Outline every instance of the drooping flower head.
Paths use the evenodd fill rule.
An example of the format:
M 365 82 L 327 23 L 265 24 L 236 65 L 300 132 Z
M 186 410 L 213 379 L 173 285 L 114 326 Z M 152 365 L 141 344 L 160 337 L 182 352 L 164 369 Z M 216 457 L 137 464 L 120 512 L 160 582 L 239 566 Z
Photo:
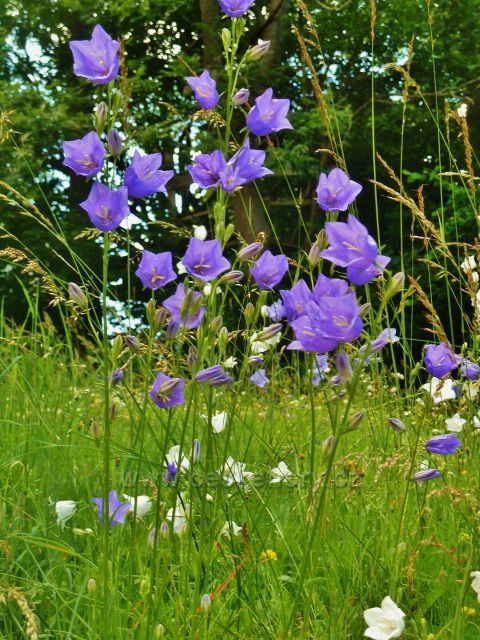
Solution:
M 284 129 L 294 129 L 287 118 L 287 116 L 290 106 L 290 99 L 273 99 L 273 88 L 268 88 L 264 93 L 255 100 L 255 105 L 248 113 L 246 122 L 249 129 L 254 135 L 262 136 L 274 133 Z
M 127 513 L 130 509 L 130 502 L 122 503 L 119 501 L 116 490 L 109 491 L 108 513 L 110 522 L 110 526 L 114 526 L 118 524 L 123 524 Z M 98 518 L 101 523 L 103 520 L 103 498 L 92 498 L 92 502 L 96 503 L 98 510 Z
M 442 378 L 461 364 L 462 358 L 454 353 L 447 342 L 444 342 L 439 345 L 435 345 L 431 344 L 427 346 L 424 357 L 425 367 L 429 374 L 438 378 Z
M 413 477 L 415 481 L 420 482 L 426 481 L 437 478 L 437 477 L 441 476 L 441 472 L 436 469 L 426 469 L 415 473 Z
M 104 146 L 96 132 L 92 131 L 85 135 L 83 138 L 71 141 L 65 141 L 63 144 L 64 160 L 63 164 L 71 169 L 78 175 L 82 175 L 88 177 L 92 177 L 98 174 L 102 170 L 106 151 Z
M 190 239 L 185 255 L 182 259 L 182 263 L 189 274 L 205 282 L 212 280 L 225 271 L 230 268 L 230 263 L 222 254 L 221 244 L 219 240 L 200 240 L 194 237 Z
M 172 253 L 168 252 L 154 253 L 144 249 L 140 263 L 135 273 L 140 279 L 145 287 L 155 290 L 173 281 L 177 277 L 172 265 Z
M 74 60 L 74 73 L 78 76 L 84 77 L 94 83 L 101 84 L 106 84 L 110 82 L 118 75 L 119 69 L 118 52 L 119 46 L 119 42 L 111 38 L 100 25 L 96 25 L 93 30 L 91 40 L 74 41 L 70 42 L 70 46 Z
M 171 378 L 161 372 L 159 372 L 151 389 L 149 392 L 150 397 L 157 406 L 161 408 L 166 408 L 184 404 L 185 401 L 183 391 L 185 383 L 185 379 Z
M 93 225 L 99 229 L 106 232 L 116 229 L 120 224 L 130 213 L 128 202 L 128 192 L 126 187 L 121 187 L 116 190 L 111 190 L 106 186 L 99 182 L 94 182 L 90 191 L 88 198 L 83 202 L 79 204 L 88 214 Z
M 265 369 L 261 368 L 256 370 L 250 377 L 250 382 L 261 388 L 263 388 L 268 384 L 269 380 Z
M 266 290 L 272 288 L 280 282 L 288 270 L 288 259 L 284 254 L 274 255 L 267 249 L 261 256 L 250 270 L 250 272 L 256 284 L 261 288 Z
M 462 447 L 462 443 L 454 433 L 435 436 L 428 441 L 426 445 L 427 451 L 432 454 L 436 454 L 447 455 L 454 454 L 461 445 Z
M 223 367 L 220 365 L 214 365 L 209 367 L 198 372 L 195 377 L 195 381 L 200 383 L 207 382 L 211 386 L 215 387 L 220 386 L 229 385 L 233 383 L 233 379 L 231 375 L 224 371 Z
M 347 275 L 350 281 L 355 284 L 365 284 L 381 273 L 390 259 L 379 255 L 377 243 L 368 233 L 368 229 L 353 216 L 349 215 L 346 223 L 340 222 L 330 222 L 325 224 L 325 229 L 330 246 L 319 254 L 324 258 L 336 265 L 347 269 Z
M 162 163 L 162 155 L 158 153 L 142 155 L 136 150 L 131 163 L 125 172 L 124 183 L 127 188 L 130 197 L 143 198 L 150 196 L 158 192 L 166 193 L 166 184 L 174 175 L 174 170 L 160 171 L 159 169 Z
M 249 95 L 249 90 L 245 88 L 241 88 L 243 89 L 238 90 L 233 97 L 232 100 L 235 105 L 235 106 L 239 106 L 243 104 L 248 101 Z
M 177 326 L 185 326 L 186 328 L 193 329 L 197 327 L 201 324 L 205 312 L 205 308 L 199 304 L 203 297 L 201 293 L 190 290 L 185 291 L 185 287 L 183 283 L 179 283 L 177 287 L 175 294 L 164 300 L 163 305 L 172 315 L 173 320 Z
M 61 526 L 63 530 L 66 522 L 76 513 L 77 509 L 77 505 L 75 501 L 71 500 L 63 500 L 55 502 L 55 510 L 57 517 L 57 524 Z
M 187 82 L 194 92 L 195 98 L 197 102 L 202 109 L 212 109 L 218 104 L 220 97 L 216 88 L 216 82 L 209 74 L 208 70 L 204 70 L 200 76 L 190 76 L 186 78 Z
M 331 212 L 346 211 L 348 207 L 355 199 L 362 189 L 361 185 L 349 179 L 347 175 L 340 168 L 333 168 L 328 175 L 321 172 L 317 189 L 317 201 L 319 205 L 323 210 Z
M 244 15 L 249 8 L 254 2 L 256 0 L 219 0 L 220 6 L 224 13 L 233 18 L 236 18 Z

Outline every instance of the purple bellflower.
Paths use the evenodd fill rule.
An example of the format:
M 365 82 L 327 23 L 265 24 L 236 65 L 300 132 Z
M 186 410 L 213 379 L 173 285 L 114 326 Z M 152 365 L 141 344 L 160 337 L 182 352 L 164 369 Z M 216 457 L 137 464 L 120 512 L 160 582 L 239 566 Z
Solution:
M 194 92 L 195 98 L 197 102 L 202 109 L 212 109 L 218 104 L 220 97 L 216 88 L 216 83 L 207 70 L 204 70 L 200 76 L 190 76 L 186 78 L 187 82 Z
M 478 380 L 480 376 L 480 366 L 466 359 L 462 363 L 460 372 L 462 376 L 474 381 Z
M 322 373 L 329 368 L 327 357 L 324 355 L 317 354 L 315 357 L 315 361 L 313 369 L 312 378 L 312 386 L 318 386 L 321 380 L 325 379 L 325 375 Z
M 94 182 L 90 191 L 88 198 L 83 202 L 79 204 L 88 214 L 93 225 L 99 229 L 106 232 L 116 229 L 120 224 L 130 213 L 128 202 L 128 192 L 126 187 L 121 187 L 115 191 L 110 189 L 106 186 L 99 182 Z
M 203 297 L 201 293 L 190 290 L 185 291 L 185 287 L 183 283 L 177 285 L 176 293 L 169 297 L 163 302 L 163 306 L 171 313 L 173 322 L 177 327 L 184 326 L 189 329 L 193 329 L 197 327 L 201 324 L 205 311 L 204 307 L 198 304 Z
M 274 133 L 284 129 L 294 129 L 287 118 L 287 116 L 290 106 L 290 99 L 273 99 L 273 92 L 272 88 L 268 88 L 264 93 L 255 100 L 255 105 L 248 113 L 246 122 L 249 129 L 255 136 L 262 136 Z
M 239 106 L 243 104 L 248 101 L 249 97 L 249 90 L 245 88 L 241 88 L 243 89 L 238 90 L 233 97 L 232 100 L 235 105 L 235 106 Z
M 220 386 L 229 385 L 233 383 L 233 378 L 227 373 L 226 373 L 221 365 L 214 365 L 209 367 L 198 372 L 195 377 L 195 381 L 200 383 L 204 382 L 208 382 L 213 387 Z
M 174 461 L 167 463 L 167 470 L 165 476 L 165 482 L 168 484 L 173 482 L 174 481 L 178 471 L 178 468 Z
M 340 222 L 330 222 L 325 225 L 327 236 L 330 246 L 319 254 L 324 258 L 336 265 L 347 269 L 347 276 L 353 284 L 365 284 L 371 281 L 375 276 L 379 275 L 390 259 L 379 255 L 377 243 L 368 233 L 366 227 L 350 214 L 346 223 Z
M 64 160 L 63 164 L 71 169 L 78 175 L 82 175 L 88 177 L 92 177 L 98 174 L 103 167 L 106 151 L 104 146 L 96 132 L 92 131 L 87 134 L 81 139 L 70 141 L 65 141 L 63 144 Z
M 261 288 L 267 290 L 272 288 L 280 282 L 288 270 L 288 261 L 286 256 L 282 254 L 274 255 L 267 249 L 261 256 L 250 270 L 250 272 L 256 284 Z
M 118 75 L 119 69 L 118 51 L 119 47 L 119 42 L 112 39 L 104 30 L 100 25 L 96 25 L 93 30 L 91 40 L 74 41 L 70 42 L 70 46 L 74 60 L 74 74 L 78 76 L 84 77 L 94 83 L 101 84 L 106 84 L 110 82 Z
M 221 151 L 220 150 L 216 150 L 209 154 L 200 154 L 195 157 L 194 164 L 188 166 L 188 170 L 192 178 L 193 182 L 206 189 L 216 187 L 220 181 L 220 174 L 226 169 L 226 161 Z
M 447 342 L 444 342 L 439 345 L 431 344 L 426 347 L 424 358 L 425 368 L 429 374 L 438 378 L 441 378 L 457 368 L 462 363 L 462 358 L 454 353 Z
M 223 12 L 232 18 L 236 18 L 244 15 L 249 8 L 255 0 L 219 0 L 220 6 Z
M 166 184 L 174 175 L 174 170 L 160 171 L 159 169 L 162 163 L 162 156 L 160 153 L 148 154 L 141 156 L 139 152 L 135 151 L 132 161 L 125 173 L 124 183 L 127 188 L 130 197 L 143 198 L 150 196 L 158 192 L 166 193 Z
M 263 177 L 267 175 L 273 175 L 272 171 L 263 166 L 266 155 L 264 151 L 260 150 L 252 150 L 250 146 L 250 141 L 248 138 L 245 143 L 232 157 L 228 162 L 224 170 L 220 172 L 220 183 L 224 191 L 229 193 L 241 185 Z
M 250 382 L 261 388 L 264 388 L 268 384 L 269 380 L 268 376 L 266 374 L 266 369 L 257 369 L 250 377 Z
M 322 209 L 329 212 L 333 212 L 346 211 L 348 207 L 355 199 L 362 189 L 361 185 L 349 179 L 347 175 L 339 168 L 333 168 L 328 175 L 321 172 L 317 189 L 317 202 Z
M 230 268 L 230 263 L 222 254 L 221 244 L 219 240 L 202 240 L 192 237 L 189 242 L 186 252 L 182 259 L 182 263 L 187 272 L 191 275 L 205 282 L 212 280 L 225 271 Z
M 266 306 L 262 307 L 262 315 L 268 317 L 275 322 L 278 322 L 286 317 L 286 309 L 284 305 L 280 299 L 271 304 L 270 306 Z
M 347 282 L 338 278 L 329 278 L 322 274 L 320 274 L 313 290 L 312 297 L 313 301 L 319 303 L 325 297 L 340 297 L 352 292 Z
M 154 253 L 144 249 L 138 268 L 135 273 L 140 279 L 144 286 L 153 290 L 156 290 L 175 280 L 177 276 L 172 265 L 172 253 L 168 252 Z
M 161 408 L 166 408 L 184 404 L 185 402 L 183 391 L 184 390 L 185 380 L 177 378 L 171 378 L 164 374 L 159 372 L 151 389 L 149 392 L 150 397 L 157 406 Z
M 306 313 L 308 303 L 312 300 L 312 294 L 307 284 L 303 279 L 299 279 L 297 283 L 289 290 L 281 290 L 280 293 L 283 301 L 288 322 L 290 323 Z
M 420 482 L 426 481 L 437 478 L 437 477 L 441 476 L 441 472 L 436 469 L 427 469 L 415 473 L 413 477 L 415 481 Z
M 120 502 L 116 491 L 113 490 L 109 492 L 108 514 L 110 522 L 110 526 L 114 526 L 118 524 L 123 524 L 126 516 L 131 507 L 131 503 L 129 502 L 124 503 Z M 92 498 L 92 502 L 96 503 L 98 510 L 98 518 L 101 523 L 103 520 L 103 498 Z
M 462 446 L 462 442 L 452 433 L 435 436 L 428 441 L 426 445 L 427 451 L 432 454 L 436 454 L 447 455 L 454 454 L 458 448 Z
M 120 368 L 116 368 L 109 377 L 109 381 L 111 382 L 112 386 L 115 386 L 119 384 L 122 380 L 124 375 L 124 371 Z

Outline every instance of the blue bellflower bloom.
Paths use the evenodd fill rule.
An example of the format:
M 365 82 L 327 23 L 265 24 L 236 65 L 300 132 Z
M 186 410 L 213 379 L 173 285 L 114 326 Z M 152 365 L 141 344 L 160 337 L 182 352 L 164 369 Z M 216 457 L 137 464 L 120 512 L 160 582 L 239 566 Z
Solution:
M 321 172 L 317 189 L 317 202 L 322 209 L 329 212 L 333 212 L 346 211 L 348 207 L 355 199 L 362 189 L 361 185 L 349 179 L 347 175 L 339 168 L 335 168 L 327 175 Z
M 85 77 L 92 82 L 98 84 L 106 84 L 110 82 L 118 75 L 119 69 L 118 51 L 119 47 L 119 43 L 111 38 L 100 25 L 96 25 L 93 30 L 91 40 L 71 41 L 70 46 L 74 60 L 74 74 L 81 77 Z
M 154 253 L 144 249 L 138 268 L 135 273 L 145 287 L 155 290 L 166 285 L 176 279 L 177 275 L 173 269 L 172 262 L 172 253 L 168 252 Z
M 246 120 L 247 126 L 252 133 L 257 136 L 265 136 L 279 131 L 285 129 L 294 129 L 287 118 L 287 116 L 290 106 L 290 99 L 273 99 L 273 88 L 268 88 L 264 93 L 255 100 L 255 105 L 249 112 Z
M 425 368 L 429 374 L 438 378 L 441 378 L 457 368 L 462 363 L 462 358 L 453 352 L 450 345 L 446 342 L 444 342 L 439 345 L 430 344 L 426 348 L 424 358 Z
M 216 83 L 207 70 L 204 70 L 200 76 L 190 76 L 186 78 L 187 82 L 194 92 L 195 98 L 197 102 L 202 109 L 211 109 L 218 105 L 220 98 L 216 88 Z
M 250 272 L 256 284 L 261 288 L 267 290 L 272 288 L 280 282 L 288 270 L 288 259 L 284 254 L 274 255 L 267 249 L 261 256 L 250 270 Z
M 202 240 L 192 237 L 189 242 L 185 255 L 182 259 L 182 263 L 188 273 L 193 276 L 205 282 L 212 280 L 222 273 L 230 268 L 230 263 L 222 254 L 221 244 L 219 240 Z
M 83 202 L 79 204 L 87 213 L 93 225 L 102 231 L 108 232 L 117 228 L 120 224 L 130 213 L 128 202 L 128 192 L 126 187 L 121 187 L 116 190 L 111 190 L 106 186 L 99 182 L 94 182 L 90 191 L 88 198 Z
M 142 155 L 137 151 L 135 151 L 132 161 L 125 173 L 124 183 L 127 188 L 130 197 L 143 198 L 150 196 L 158 192 L 167 193 L 166 188 L 166 184 L 174 175 L 174 170 L 161 171 L 159 169 L 162 163 L 162 155 L 158 153 Z
M 114 526 L 118 524 L 123 524 L 126 516 L 131 506 L 131 502 L 122 503 L 120 502 L 116 491 L 112 489 L 109 493 L 108 513 L 110 522 L 110 526 Z M 102 522 L 104 513 L 103 504 L 103 498 L 98 498 L 95 497 L 91 500 L 97 505 L 98 513 L 98 518 L 100 522 Z
M 75 174 L 90 177 L 96 176 L 102 170 L 106 151 L 104 146 L 96 132 L 92 131 L 87 134 L 81 139 L 70 141 L 65 141 L 63 144 L 64 160 L 63 164 L 73 170 Z

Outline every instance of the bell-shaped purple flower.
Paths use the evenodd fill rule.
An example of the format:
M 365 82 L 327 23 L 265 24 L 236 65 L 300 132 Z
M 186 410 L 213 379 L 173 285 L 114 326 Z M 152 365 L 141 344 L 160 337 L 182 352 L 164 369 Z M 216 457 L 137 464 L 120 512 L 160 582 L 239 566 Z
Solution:
M 446 342 L 444 342 L 439 345 L 435 345 L 431 344 L 426 347 L 424 359 L 426 369 L 429 374 L 438 378 L 441 378 L 457 368 L 462 363 L 462 358 L 453 352 L 450 345 Z
M 150 397 L 157 406 L 161 408 L 167 408 L 186 403 L 183 392 L 186 380 L 177 378 L 171 378 L 164 374 L 159 372 L 151 389 L 149 392 Z
M 119 133 L 116 128 L 112 128 L 107 135 L 107 140 L 109 148 L 111 152 L 114 156 L 119 156 L 122 152 L 122 141 Z
M 318 303 L 325 297 L 340 297 L 352 292 L 346 281 L 338 278 L 329 278 L 323 274 L 319 274 L 317 281 L 313 290 L 312 297 L 313 300 Z
M 166 285 L 176 279 L 177 275 L 173 269 L 172 262 L 172 253 L 168 252 L 154 253 L 144 249 L 138 268 L 135 273 L 140 279 L 145 287 L 155 290 Z
M 249 90 L 245 88 L 242 88 L 236 92 L 232 99 L 233 103 L 237 106 L 239 106 L 243 104 L 248 101 L 249 95 Z
M 96 25 L 93 30 L 91 40 L 71 41 L 70 46 L 74 60 L 74 74 L 78 76 L 84 77 L 94 83 L 101 84 L 106 84 L 110 82 L 118 75 L 119 69 L 118 51 L 119 47 L 119 42 L 112 39 L 104 30 L 100 25 Z
M 317 201 L 319 205 L 323 210 L 331 212 L 346 211 L 348 207 L 355 199 L 362 189 L 361 185 L 349 179 L 347 175 L 340 168 L 333 168 L 328 175 L 321 172 L 317 189 Z
M 462 377 L 464 377 L 470 380 L 477 381 L 480 377 L 480 366 L 474 363 L 467 359 L 465 359 L 462 363 L 460 371 Z
M 312 293 L 306 283 L 303 279 L 299 279 L 297 283 L 289 290 L 281 290 L 280 294 L 283 300 L 286 314 L 288 322 L 290 323 L 306 313 L 308 304 L 312 298 Z
M 365 269 L 358 269 L 352 266 L 347 268 L 347 276 L 352 283 L 358 285 L 366 284 L 374 278 L 382 275 L 384 270 L 391 260 L 388 256 L 378 255 L 376 258 L 374 263 Z
M 195 98 L 197 102 L 202 109 L 212 109 L 218 104 L 220 97 L 216 88 L 216 83 L 207 70 L 204 70 L 200 76 L 190 76 L 186 78 L 187 82 L 194 92 Z
M 112 373 L 112 374 L 108 376 L 110 382 L 111 382 L 112 386 L 115 386 L 119 384 L 122 380 L 124 375 L 124 371 L 120 368 L 116 368 Z
M 426 481 L 437 478 L 437 477 L 441 476 L 441 472 L 436 469 L 427 469 L 415 473 L 413 477 L 415 481 L 420 482 Z
M 250 141 L 248 138 L 243 147 L 236 152 L 228 162 L 224 170 L 220 172 L 220 183 L 224 191 L 229 193 L 239 186 L 268 175 L 273 175 L 272 171 L 263 166 L 266 155 L 264 151 L 260 150 L 252 150 L 250 146 Z
M 429 453 L 433 454 L 450 455 L 455 453 L 458 448 L 462 446 L 462 442 L 452 433 L 435 436 L 428 441 L 426 445 L 426 448 Z
M 65 141 L 63 144 L 64 160 L 63 164 L 71 169 L 78 175 L 82 175 L 88 177 L 92 177 L 98 174 L 102 170 L 106 151 L 104 146 L 96 132 L 92 131 L 87 134 L 81 139 L 70 141 Z
M 286 309 L 284 305 L 281 300 L 277 300 L 269 306 L 263 306 L 261 312 L 264 317 L 268 317 L 275 322 L 278 322 L 286 317 L 287 315 Z
M 121 187 L 116 190 L 111 190 L 106 186 L 99 182 L 94 182 L 90 191 L 88 198 L 83 202 L 79 204 L 87 213 L 93 225 L 99 229 L 106 232 L 116 229 L 120 224 L 130 213 L 128 202 L 128 192 L 126 187 Z
M 219 0 L 220 6 L 223 12 L 232 18 L 236 18 L 244 15 L 249 8 L 254 2 L 256 0 Z
M 324 376 L 323 372 L 330 368 L 329 367 L 327 357 L 324 355 L 317 354 L 315 357 L 315 361 L 312 374 L 312 386 L 318 386 L 321 380 L 325 379 L 325 374 Z
M 287 118 L 287 116 L 290 106 L 290 99 L 273 99 L 273 92 L 272 88 L 268 88 L 264 93 L 255 100 L 255 105 L 248 113 L 246 122 L 249 129 L 254 135 L 262 136 L 277 132 L 284 129 L 294 129 Z
M 198 372 L 195 376 L 195 381 L 200 383 L 207 382 L 212 386 L 220 386 L 229 385 L 233 383 L 233 379 L 228 373 L 224 371 L 222 365 L 214 365 L 209 367 Z
M 220 150 L 216 150 L 209 154 L 200 154 L 195 157 L 194 164 L 188 166 L 188 170 L 192 178 L 193 182 L 206 189 L 214 187 L 219 184 L 221 172 L 225 170 L 226 166 L 226 161 L 221 151 Z
M 258 369 L 249 378 L 252 383 L 261 388 L 263 388 L 269 383 L 269 379 L 266 373 L 266 369 Z
M 167 463 L 167 470 L 165 476 L 165 481 L 168 485 L 174 481 L 178 471 L 178 468 L 174 461 Z
M 267 249 L 261 256 L 250 270 L 250 272 L 256 284 L 261 288 L 266 290 L 272 288 L 280 282 L 288 270 L 288 259 L 284 254 L 274 255 Z
M 159 169 L 162 163 L 162 155 L 159 153 L 142 155 L 136 150 L 131 163 L 125 172 L 124 183 L 127 188 L 130 197 L 143 198 L 150 196 L 158 192 L 166 193 L 166 184 L 174 175 L 174 170 L 161 171 Z
M 113 490 L 109 492 L 108 514 L 110 522 L 110 526 L 114 526 L 118 524 L 123 524 L 126 516 L 131 506 L 130 502 L 123 503 L 119 501 L 118 496 L 116 491 Z M 103 520 L 103 498 L 96 498 L 96 497 L 91 500 L 97 505 L 98 511 L 98 518 L 101 523 Z
M 186 253 L 182 259 L 182 263 L 188 273 L 193 276 L 203 281 L 208 282 L 230 268 L 230 263 L 222 254 L 221 244 L 219 240 L 202 240 L 192 237 L 189 242 Z
M 163 305 L 172 315 L 173 324 L 178 331 L 178 326 L 185 326 L 186 328 L 193 329 L 197 327 L 201 324 L 205 312 L 205 308 L 199 304 L 203 297 L 200 293 L 189 290 L 185 291 L 185 287 L 183 283 L 179 283 L 177 287 L 175 294 L 164 300 Z

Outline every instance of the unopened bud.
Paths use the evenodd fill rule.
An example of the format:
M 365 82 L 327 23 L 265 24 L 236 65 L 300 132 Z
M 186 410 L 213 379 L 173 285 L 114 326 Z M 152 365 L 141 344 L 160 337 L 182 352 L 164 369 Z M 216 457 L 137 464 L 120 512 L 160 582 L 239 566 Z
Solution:
M 312 245 L 308 255 L 308 260 L 311 266 L 313 267 L 317 265 L 319 263 L 320 259 L 320 252 L 321 254 L 320 248 L 316 242 L 315 241 Z
M 90 423 L 90 434 L 93 439 L 96 440 L 100 437 L 101 433 L 101 430 L 98 424 L 95 419 L 92 419 Z
M 68 282 L 68 291 L 70 299 L 74 302 L 80 307 L 85 308 L 87 307 L 87 298 L 85 294 L 81 288 L 76 284 L 72 282 Z
M 188 369 L 191 371 L 195 369 L 198 359 L 198 351 L 196 347 L 192 345 L 193 346 L 190 346 L 186 361 Z
M 113 341 L 112 346 L 112 359 L 114 362 L 118 358 L 122 351 L 124 347 L 123 339 L 121 335 L 116 335 Z
M 163 624 L 160 623 L 156 625 L 154 632 L 154 636 L 155 640 L 159 640 L 159 639 L 164 637 L 165 633 L 165 628 Z
M 280 323 L 276 323 L 264 328 L 261 333 L 257 336 L 256 340 L 261 341 L 270 339 L 275 336 L 282 331 L 283 325 Z
M 341 351 L 336 353 L 336 365 L 337 373 L 342 383 L 346 383 L 351 381 L 352 377 L 352 369 L 349 358 L 345 351 Z
M 365 411 L 361 410 L 363 411 L 359 411 L 352 415 L 348 423 L 347 430 L 347 431 L 351 431 L 357 428 L 363 420 L 365 416 Z
M 96 589 L 96 581 L 94 578 L 90 578 L 87 583 L 87 591 L 90 593 L 94 593 Z
M 179 323 L 171 319 L 168 324 L 167 327 L 165 336 L 167 340 L 170 340 L 175 339 L 178 334 L 179 328 Z
M 231 33 L 229 29 L 225 28 L 224 28 L 221 33 L 222 41 L 224 48 L 224 49 L 227 53 L 230 48 L 231 44 Z
M 322 446 L 322 459 L 325 460 L 329 458 L 332 453 L 335 441 L 334 435 L 330 435 L 323 441 Z
M 150 590 L 150 584 L 149 579 L 145 578 L 141 580 L 139 589 L 142 596 L 145 597 L 149 594 Z
M 195 238 L 202 241 L 206 239 L 208 234 L 208 232 L 205 226 L 203 225 L 198 225 L 192 224 L 193 230 L 193 234 Z
M 141 344 L 138 338 L 132 335 L 128 335 L 124 337 L 125 346 L 132 351 L 136 351 L 140 348 Z
M 250 302 L 245 305 L 244 313 L 246 321 L 247 324 L 251 324 L 250 323 L 253 319 L 253 317 L 255 313 L 255 309 L 254 305 Z
M 398 293 L 404 288 L 405 278 L 405 274 L 402 272 L 398 272 L 393 275 L 386 289 L 385 294 L 385 299 L 388 300 L 394 296 Z
M 119 156 L 122 152 L 122 141 L 119 132 L 113 127 L 109 132 L 107 136 L 107 140 L 109 148 L 111 152 L 114 156 Z
M 223 320 L 222 316 L 216 316 L 211 322 L 209 327 L 209 331 L 214 335 L 215 335 L 219 332 L 223 325 Z
M 198 439 L 194 439 L 192 454 L 192 462 L 196 463 L 200 459 L 201 447 L 200 441 Z
M 262 365 L 264 361 L 263 357 L 259 355 L 253 355 L 248 358 L 248 364 L 253 367 L 258 367 Z
M 371 303 L 365 303 L 359 307 L 359 316 L 363 318 L 364 317 L 365 317 L 370 313 L 371 307 Z
M 223 236 L 223 243 L 227 243 L 233 235 L 235 231 L 235 226 L 231 223 L 229 223 L 225 229 Z
M 210 609 L 211 605 L 211 598 L 209 594 L 204 594 L 202 597 L 200 607 L 203 612 L 207 614 Z
M 154 319 L 152 324 L 152 328 L 156 334 L 162 327 L 163 327 L 166 321 L 168 313 L 166 308 L 161 307 L 156 309 L 154 316 Z
M 96 129 L 98 134 L 102 132 L 105 126 L 107 120 L 108 114 L 108 108 L 106 103 L 102 100 L 96 107 L 94 111 L 95 123 Z
M 149 324 L 152 325 L 154 321 L 154 317 L 156 309 L 156 304 L 154 300 L 150 299 L 146 305 L 146 317 Z
M 234 284 L 239 282 L 243 279 L 244 275 L 243 271 L 238 270 L 235 270 L 228 272 L 221 277 L 220 283 Z
M 259 38 L 258 44 L 253 46 L 248 52 L 247 50 L 246 58 L 247 60 L 254 61 L 258 60 L 264 56 L 268 51 L 270 47 L 270 41 L 265 41 Z
M 110 421 L 113 422 L 117 416 L 119 412 L 118 407 L 116 404 L 112 403 L 111 405 L 110 403 L 109 411 Z
M 254 242 L 239 250 L 237 256 L 240 261 L 247 261 L 252 259 L 256 257 L 263 249 L 263 244 L 260 242 Z
M 389 418 L 388 421 L 392 429 L 397 432 L 400 433 L 404 432 L 406 429 L 405 425 L 400 419 L 396 418 L 392 417 L 394 418 Z
M 249 90 L 245 88 L 243 88 L 236 92 L 232 99 L 233 103 L 237 106 L 239 106 L 243 104 L 248 101 L 249 95 Z
M 325 229 L 321 229 L 319 233 L 317 234 L 316 243 L 321 251 L 323 250 L 327 247 L 328 243 L 328 238 Z
M 226 349 L 228 344 L 229 339 L 228 336 L 228 330 L 226 326 L 222 327 L 218 334 L 217 342 L 219 350 L 223 353 Z
M 160 533 L 161 537 L 165 539 L 166 538 L 169 536 L 170 532 L 170 530 L 169 525 L 167 521 L 163 521 L 160 526 Z

